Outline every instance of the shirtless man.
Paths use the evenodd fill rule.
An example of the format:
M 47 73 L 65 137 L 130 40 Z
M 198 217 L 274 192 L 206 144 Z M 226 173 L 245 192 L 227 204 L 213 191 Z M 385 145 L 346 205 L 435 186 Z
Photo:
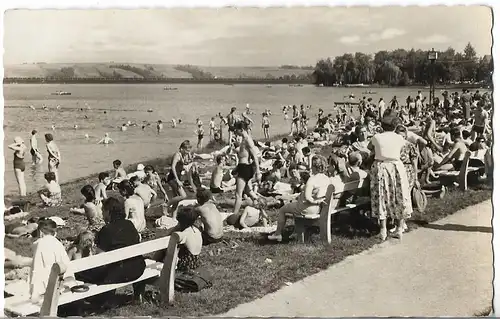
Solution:
M 132 176 L 130 179 L 130 183 L 134 186 L 135 190 L 135 194 L 139 196 L 143 200 L 144 204 L 144 210 L 148 209 L 152 201 L 157 197 L 157 193 L 148 185 L 142 183 L 138 176 Z
M 231 144 L 234 132 L 234 128 L 235 124 L 238 120 L 238 117 L 236 113 L 235 114 L 236 108 L 237 107 L 232 107 L 230 112 L 227 117 L 228 133 L 228 143 Z
M 249 103 L 248 105 L 247 103 L 245 111 L 242 114 L 243 120 L 248 126 L 249 130 L 251 130 L 252 125 L 253 127 L 254 122 L 250 117 L 250 116 L 252 113 L 250 109 Z
M 454 128 L 450 133 L 451 139 L 455 142 L 450 152 L 443 158 L 441 162 L 436 163 L 435 166 L 438 170 L 452 170 L 459 171 L 466 153 L 468 149 L 464 142 L 462 138 L 461 133 L 459 128 Z
M 113 140 L 110 138 L 108 133 L 105 133 L 105 136 L 96 144 L 102 144 L 106 145 L 111 143 L 115 143 L 114 140 Z
M 43 158 L 38 148 L 37 135 L 37 130 L 33 130 L 32 132 L 32 136 L 30 140 L 31 148 L 30 152 L 32 156 L 32 159 L 33 165 L 42 163 L 43 162 Z
M 261 182 L 262 175 L 259 162 L 258 154 L 258 150 L 252 138 L 248 132 L 248 125 L 244 122 L 237 122 L 234 127 L 235 129 L 235 134 L 243 138 L 238 150 L 238 164 L 235 169 L 234 173 L 236 180 L 236 195 L 233 213 L 238 213 L 241 206 L 244 193 L 254 200 L 258 200 L 257 195 L 252 190 L 250 182 L 255 175 L 257 182 Z
M 299 125 L 300 115 L 296 105 L 293 105 L 292 110 L 292 122 L 291 127 L 290 136 L 293 136 L 294 130 L 295 127 L 295 132 L 299 133 Z
M 429 145 L 433 150 L 442 151 L 442 146 L 438 145 L 435 139 L 436 131 L 436 123 L 432 116 L 433 115 L 429 115 L 426 120 L 426 122 L 423 135 L 429 144 Z
M 474 142 L 478 136 L 483 136 L 484 134 L 489 114 L 488 113 L 484 108 L 484 102 L 480 101 L 481 102 L 478 102 L 474 117 L 474 124 L 472 128 L 472 136 L 471 138 Z
M 202 231 L 203 245 L 208 245 L 214 243 L 220 242 L 223 237 L 223 222 L 221 214 L 215 205 L 209 200 L 213 197 L 209 190 L 200 188 L 197 192 L 196 196 L 198 204 L 194 209 L 200 218 L 202 223 Z
M 222 184 L 224 173 L 223 167 L 224 167 L 226 159 L 224 155 L 221 154 L 216 157 L 216 162 L 217 164 L 213 170 L 212 173 L 210 184 L 210 190 L 213 194 L 222 193 L 223 193 Z
M 108 186 L 111 182 L 109 175 L 107 172 L 102 172 L 98 174 L 99 183 L 94 187 L 96 203 L 100 205 L 102 201 L 108 198 L 106 190 Z

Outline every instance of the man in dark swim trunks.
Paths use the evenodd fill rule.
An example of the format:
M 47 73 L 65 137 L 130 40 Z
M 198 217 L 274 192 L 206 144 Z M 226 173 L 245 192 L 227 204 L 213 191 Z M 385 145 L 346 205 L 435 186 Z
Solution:
M 32 163 L 35 164 L 39 164 L 43 162 L 43 158 L 38 148 L 37 137 L 37 130 L 33 130 L 32 132 L 32 136 L 30 140 L 31 147 L 30 152 L 32 156 Z
M 251 184 L 250 182 L 255 175 L 257 182 L 260 182 L 262 175 L 260 169 L 258 154 L 258 150 L 252 138 L 248 132 L 248 127 L 246 123 L 242 122 L 237 122 L 235 125 L 235 134 L 242 137 L 243 139 L 238 149 L 238 163 L 239 163 L 233 172 L 236 179 L 236 195 L 234 209 L 233 213 L 238 213 L 241 206 L 244 193 L 254 200 L 258 200 L 257 195 L 252 190 Z

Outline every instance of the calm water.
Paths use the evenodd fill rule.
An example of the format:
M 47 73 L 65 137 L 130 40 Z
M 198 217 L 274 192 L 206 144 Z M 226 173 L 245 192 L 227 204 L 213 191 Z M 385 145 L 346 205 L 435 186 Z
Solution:
M 36 128 L 39 132 L 38 142 L 45 161 L 39 166 L 31 166 L 31 155 L 26 158 L 27 168 L 25 174 L 28 192 L 37 191 L 44 183 L 43 174 L 47 169 L 45 143 L 42 135 L 51 131 L 62 153 L 62 163 L 60 167 L 60 177 L 63 182 L 112 168 L 112 161 L 119 158 L 125 165 L 153 158 L 171 155 L 185 138 L 195 143 L 195 118 L 201 118 L 208 135 L 208 121 L 219 112 L 226 115 L 231 106 L 236 106 L 241 113 L 249 102 L 260 128 L 260 114 L 267 108 L 272 110 L 270 135 L 287 132 L 290 124 L 285 121 L 281 112 L 282 105 L 293 104 L 309 104 L 313 106 L 311 117 L 321 106 L 326 113 L 333 112 L 333 102 L 347 100 L 350 93 L 356 94 L 356 102 L 366 88 L 318 88 L 313 86 L 293 87 L 286 85 L 273 85 L 270 89 L 264 85 L 242 85 L 228 86 L 216 84 L 197 84 L 171 85 L 179 89 L 175 91 L 163 91 L 164 85 L 153 85 L 149 84 L 127 85 L 100 84 L 92 85 L 4 85 L 5 108 L 4 112 L 5 194 L 17 193 L 17 186 L 13 172 L 12 153 L 6 146 L 17 136 L 21 136 L 29 148 L 30 131 Z M 403 102 L 408 95 L 416 96 L 417 90 L 401 89 L 372 89 L 377 95 L 369 95 L 375 100 L 383 96 L 387 103 L 395 94 Z M 117 144 L 104 146 L 95 144 L 107 131 Z M 121 132 L 119 127 L 128 121 L 136 122 L 138 127 L 129 127 L 127 131 Z M 158 119 L 165 122 L 163 132 L 157 136 L 155 124 Z M 181 118 L 184 122 L 175 128 L 170 127 L 171 118 Z M 71 92 L 72 96 L 55 96 L 50 94 L 58 90 Z M 143 121 L 152 123 L 144 132 L 141 128 Z M 256 128 L 254 135 L 262 137 L 261 129 Z M 43 103 L 50 108 L 46 111 L 41 109 Z M 53 124 L 57 127 L 55 133 L 50 129 Z M 30 110 L 29 105 L 35 106 L 36 110 Z M 89 141 L 84 138 L 85 134 L 90 136 Z M 57 105 L 61 106 L 60 110 L 55 109 Z M 86 111 L 87 105 L 92 109 Z M 78 130 L 73 128 L 76 123 Z M 152 113 L 146 111 L 152 109 Z

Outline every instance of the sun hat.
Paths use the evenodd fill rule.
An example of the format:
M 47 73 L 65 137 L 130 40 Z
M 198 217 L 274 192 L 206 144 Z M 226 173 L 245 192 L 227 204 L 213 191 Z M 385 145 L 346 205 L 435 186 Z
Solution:
M 142 163 L 137 165 L 137 170 L 140 171 L 144 170 L 145 167 Z
M 25 142 L 24 141 L 21 137 L 18 136 L 14 138 L 14 142 L 17 144 L 21 144 Z

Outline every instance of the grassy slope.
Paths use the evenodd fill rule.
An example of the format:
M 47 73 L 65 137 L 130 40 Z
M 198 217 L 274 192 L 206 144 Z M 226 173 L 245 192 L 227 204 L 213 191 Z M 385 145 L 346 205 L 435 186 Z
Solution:
M 175 306 L 169 307 L 158 307 L 150 304 L 132 305 L 126 303 L 130 298 L 121 294 L 111 301 L 116 306 L 106 310 L 89 310 L 88 314 L 93 313 L 109 316 L 153 315 L 158 316 L 184 316 L 207 315 L 223 313 L 239 304 L 253 300 L 279 289 L 287 282 L 294 282 L 328 267 L 350 255 L 358 253 L 371 247 L 378 242 L 374 236 L 360 235 L 355 236 L 350 231 L 338 230 L 330 246 L 320 245 L 318 235 L 313 235 L 312 244 L 301 245 L 293 243 L 279 244 L 270 244 L 258 234 L 228 233 L 228 237 L 239 244 L 238 248 L 232 249 L 221 243 L 203 249 L 202 258 L 204 265 L 214 273 L 214 287 L 195 294 L 176 294 Z M 409 226 L 412 230 L 419 224 L 434 221 L 468 206 L 491 198 L 491 188 L 483 187 L 466 192 L 466 197 L 463 192 L 455 191 L 448 193 L 444 199 L 430 199 L 426 214 L 414 214 Z M 82 199 L 79 193 L 80 188 L 87 183 L 95 184 L 96 176 L 92 176 L 68 183 L 63 186 L 65 202 L 61 208 L 37 209 L 32 210 L 34 216 L 49 216 L 56 215 L 69 218 L 67 226 L 59 232 L 59 238 L 70 238 L 78 233 L 78 228 L 87 225 L 83 217 L 69 214 L 68 209 L 81 203 Z M 5 246 L 29 257 L 30 238 L 13 240 L 6 237 Z M 167 167 L 168 160 L 159 160 L 149 161 L 157 168 Z M 270 210 L 269 213 L 272 218 L 276 216 L 276 210 Z M 326 148 L 321 151 L 325 154 L 330 153 L 330 148 Z M 163 232 L 155 230 L 157 236 L 161 236 Z M 267 258 L 272 259 L 271 263 L 264 262 Z M 148 221 L 151 226 L 153 218 Z
M 98 69 L 102 72 L 111 74 L 115 71 L 121 74 L 125 77 L 141 77 L 137 74 L 131 72 L 115 68 L 110 68 L 111 65 L 120 63 L 79 63 L 73 64 L 69 63 L 49 63 L 47 64 L 36 64 L 8 65 L 4 66 L 5 77 L 16 77 L 20 78 L 33 77 L 48 77 L 58 71 L 63 67 L 71 67 L 75 68 L 75 75 L 84 78 L 89 78 L 99 76 Z M 268 73 L 276 77 L 295 74 L 295 75 L 308 74 L 312 72 L 311 70 L 295 69 L 281 69 L 278 67 L 211 67 L 199 66 L 201 70 L 212 73 L 215 76 L 224 78 L 255 77 L 264 78 Z M 187 72 L 176 70 L 175 65 L 157 64 L 152 64 L 155 75 L 171 78 L 192 78 L 191 74 Z M 123 63 L 136 67 L 146 69 L 146 64 Z

